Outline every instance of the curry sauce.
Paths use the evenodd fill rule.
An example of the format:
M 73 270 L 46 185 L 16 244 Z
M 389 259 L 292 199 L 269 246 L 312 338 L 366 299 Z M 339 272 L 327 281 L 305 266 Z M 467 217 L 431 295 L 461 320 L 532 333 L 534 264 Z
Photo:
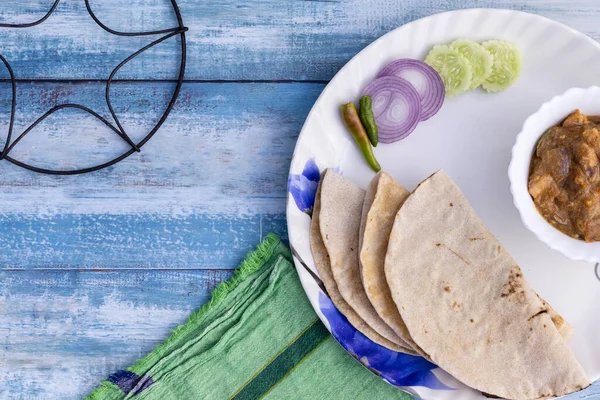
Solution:
M 560 231 L 572 237 L 589 242 L 600 241 L 600 170 L 599 166 L 600 148 L 600 116 L 586 116 L 576 110 L 560 124 L 547 130 L 539 140 L 530 167 L 528 189 L 540 214 L 551 224 Z

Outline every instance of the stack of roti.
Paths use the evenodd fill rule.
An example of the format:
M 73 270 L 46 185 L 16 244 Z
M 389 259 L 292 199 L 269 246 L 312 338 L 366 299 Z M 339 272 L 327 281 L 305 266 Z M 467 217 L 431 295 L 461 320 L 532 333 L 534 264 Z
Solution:
M 313 255 L 318 272 L 332 300 L 341 313 L 362 333 L 376 343 L 397 351 L 414 354 L 414 350 L 391 329 L 377 313 L 367 298 L 360 278 L 358 254 L 359 250 L 359 230 L 365 192 L 332 170 L 325 170 L 317 192 L 313 213 L 310 238 Z
M 563 395 L 586 388 L 591 383 L 565 341 L 573 330 L 528 284 L 517 264 L 484 225 L 452 179 L 441 170 L 421 183 L 411 194 L 385 172 L 377 174 L 365 192 L 333 170 L 325 170 L 317 193 L 310 233 L 311 246 L 316 266 L 330 297 L 336 306 L 358 330 L 375 342 L 396 351 L 425 357 L 467 385 L 488 394 L 506 399 L 534 399 Z

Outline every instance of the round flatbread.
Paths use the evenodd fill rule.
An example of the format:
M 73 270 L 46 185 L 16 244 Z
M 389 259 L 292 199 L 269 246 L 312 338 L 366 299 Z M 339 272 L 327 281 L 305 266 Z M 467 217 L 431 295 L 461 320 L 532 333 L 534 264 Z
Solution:
M 327 170 L 321 181 L 319 224 L 322 238 L 329 257 L 331 271 L 339 292 L 347 304 L 375 331 L 384 338 L 395 344 L 406 352 L 413 350 L 408 345 L 394 333 L 392 329 L 380 318 L 367 298 L 363 288 L 359 270 L 358 248 L 361 213 L 365 192 L 333 170 Z
M 360 236 L 360 269 L 364 290 L 375 311 L 392 330 L 406 343 L 419 354 L 428 357 L 426 353 L 416 345 L 402 319 L 392 298 L 385 275 L 384 264 L 390 235 L 396 215 L 401 206 L 411 193 L 393 179 L 389 174 L 380 171 L 372 180 L 366 192 L 362 213 Z
M 310 230 L 310 241 L 311 249 L 317 270 L 330 298 L 336 307 L 348 320 L 355 328 L 371 340 L 378 344 L 396 351 L 403 351 L 403 348 L 386 339 L 373 330 L 365 321 L 361 319 L 358 315 L 348 304 L 341 295 L 334 280 L 330 265 L 329 257 L 321 236 L 320 225 L 320 213 L 321 207 L 320 203 L 321 185 L 319 185 L 315 199 Z M 325 170 L 321 179 L 321 183 L 326 175 L 328 170 Z
M 467 385 L 483 392 L 509 399 L 535 399 L 543 397 L 564 395 L 587 387 L 590 383 L 583 369 L 566 344 L 541 300 L 528 284 L 515 261 L 486 228 L 457 186 L 446 173 L 440 171 L 421 183 L 400 209 L 391 232 L 385 264 L 385 272 L 393 299 L 413 339 L 431 358 L 436 364 Z

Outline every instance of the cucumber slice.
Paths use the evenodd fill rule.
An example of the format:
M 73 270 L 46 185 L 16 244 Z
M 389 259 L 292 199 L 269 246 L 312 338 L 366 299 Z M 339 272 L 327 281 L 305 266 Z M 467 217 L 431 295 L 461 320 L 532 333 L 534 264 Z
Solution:
M 466 39 L 457 39 L 449 45 L 459 51 L 468 61 L 472 67 L 472 79 L 470 89 L 474 89 L 478 87 L 486 81 L 492 72 L 493 57 L 490 52 L 486 50 L 483 46 L 473 41 Z
M 511 42 L 500 40 L 490 40 L 482 43 L 482 46 L 491 53 L 494 58 L 491 75 L 487 79 L 482 85 L 485 90 L 489 92 L 496 92 L 504 90 L 513 84 L 517 79 L 522 69 L 523 62 L 520 48 L 515 44 Z
M 470 87 L 472 79 L 472 68 L 467 59 L 456 49 L 447 45 L 435 45 L 430 51 L 424 61 L 426 63 L 436 70 L 442 79 L 448 96 L 453 96 L 467 91 Z

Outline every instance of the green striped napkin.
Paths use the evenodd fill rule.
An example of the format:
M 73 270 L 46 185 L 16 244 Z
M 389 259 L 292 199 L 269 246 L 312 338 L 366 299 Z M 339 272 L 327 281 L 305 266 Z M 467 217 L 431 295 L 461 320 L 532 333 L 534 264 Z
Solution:
M 88 396 L 89 400 L 122 399 L 130 398 L 163 400 L 176 399 L 371 399 L 387 398 L 410 399 L 408 395 L 388 384 L 370 372 L 344 351 L 320 322 L 304 293 L 293 265 L 290 252 L 275 235 L 271 234 L 242 263 L 230 280 L 219 285 L 213 293 L 211 301 L 191 315 L 187 322 L 176 329 L 168 339 L 151 353 L 127 369 L 111 375 Z

